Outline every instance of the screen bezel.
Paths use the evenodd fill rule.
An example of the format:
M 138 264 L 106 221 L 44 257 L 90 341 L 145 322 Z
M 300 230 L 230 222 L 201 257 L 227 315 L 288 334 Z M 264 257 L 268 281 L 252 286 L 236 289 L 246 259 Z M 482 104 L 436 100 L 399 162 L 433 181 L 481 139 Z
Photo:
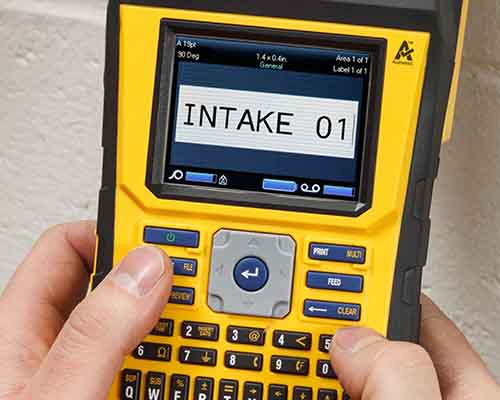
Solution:
M 358 216 L 370 209 L 372 202 L 380 114 L 386 50 L 386 39 L 366 38 L 296 31 L 289 31 L 273 29 L 250 28 L 238 26 L 191 22 L 164 19 L 161 21 L 150 137 L 146 185 L 158 198 L 201 202 L 292 211 L 351 216 Z M 360 173 L 359 200 L 343 200 L 237 190 L 224 188 L 165 183 L 165 176 L 172 105 L 172 90 L 174 90 L 174 73 L 176 42 L 176 35 L 190 36 L 199 36 L 217 39 L 258 41 L 275 44 L 353 51 L 361 51 L 370 54 L 372 61 L 366 104 Z

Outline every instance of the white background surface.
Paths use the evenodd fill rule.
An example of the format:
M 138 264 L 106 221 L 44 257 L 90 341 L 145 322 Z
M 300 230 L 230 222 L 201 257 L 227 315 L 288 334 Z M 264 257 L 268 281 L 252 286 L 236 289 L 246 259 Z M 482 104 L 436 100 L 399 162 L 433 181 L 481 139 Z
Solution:
M 101 136 L 102 76 L 104 53 L 105 0 L 1 0 L 0 8 L 0 289 L 38 235 L 48 226 L 59 222 L 95 216 L 101 164 L 100 140 Z M 496 0 L 473 0 L 465 56 L 465 63 L 458 103 L 455 139 L 443 149 L 440 177 L 434 199 L 430 257 L 425 278 L 425 289 L 462 328 L 499 378 L 500 376 L 500 196 L 500 2 Z

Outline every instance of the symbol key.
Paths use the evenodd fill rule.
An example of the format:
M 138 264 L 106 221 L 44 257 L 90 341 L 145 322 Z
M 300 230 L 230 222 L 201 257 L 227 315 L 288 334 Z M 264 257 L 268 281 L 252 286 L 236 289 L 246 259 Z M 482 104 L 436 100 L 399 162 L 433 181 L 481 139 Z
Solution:
M 263 386 L 261 383 L 253 382 L 246 382 L 244 385 L 244 389 L 243 400 L 262 400 L 263 396 Z
M 280 356 L 271 356 L 271 371 L 278 373 L 300 375 L 308 375 L 309 371 L 309 360 L 305 358 L 300 358 Z
M 165 362 L 170 361 L 171 355 L 171 345 L 147 342 L 143 342 L 137 347 L 133 353 L 133 357 L 137 359 L 145 360 L 158 361 Z
M 229 326 L 227 330 L 227 338 L 228 342 L 242 344 L 257 345 L 261 346 L 264 345 L 265 339 L 265 333 L 264 329 L 253 328 L 245 327 Z
M 137 370 L 126 369 L 122 371 L 121 379 L 120 398 L 123 400 L 139 400 L 140 396 L 141 372 Z
M 313 394 L 312 388 L 308 387 L 300 387 L 296 386 L 295 388 L 294 386 L 293 396 L 293 400 L 312 400 Z
M 183 375 L 172 375 L 170 385 L 170 391 L 169 400 L 188 400 L 190 379 L 189 376 Z
M 317 367 L 317 375 L 318 377 L 327 378 L 337 379 L 337 376 L 334 370 L 331 365 L 331 362 L 328 360 L 318 360 Z
M 271 384 L 269 387 L 269 391 L 268 396 L 269 400 L 287 400 L 288 398 L 288 387 L 284 385 Z
M 214 382 L 213 378 L 200 377 L 195 379 L 195 385 L 194 400 L 213 400 Z
M 294 332 L 280 331 L 274 331 L 273 340 L 273 346 L 280 348 L 292 349 L 305 350 L 310 350 L 311 348 L 312 335 L 309 333 Z
M 166 375 L 162 373 L 153 372 L 149 372 L 146 377 L 145 396 L 145 400 L 164 400 Z
M 320 389 L 318 393 L 318 400 L 338 400 L 338 394 L 336 390 L 330 389 Z
M 179 351 L 180 363 L 190 364 L 208 366 L 215 366 L 217 358 L 217 351 L 212 349 L 189 347 L 182 346 Z
M 261 354 L 250 353 L 240 352 L 227 351 L 225 355 L 225 365 L 227 368 L 260 371 L 262 370 L 263 358 Z
M 237 400 L 238 398 L 238 381 L 232 380 L 221 380 L 219 384 L 219 399 L 217 400 Z

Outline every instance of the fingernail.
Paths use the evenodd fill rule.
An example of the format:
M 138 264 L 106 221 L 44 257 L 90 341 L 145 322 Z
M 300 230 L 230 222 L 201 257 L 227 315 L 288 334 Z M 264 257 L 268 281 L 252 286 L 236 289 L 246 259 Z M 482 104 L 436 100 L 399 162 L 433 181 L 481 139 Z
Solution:
M 335 335 L 332 342 L 332 349 L 335 348 L 345 352 L 347 351 L 352 353 L 356 353 L 374 343 L 385 339 L 376 332 L 366 328 L 344 328 L 338 330 Z
M 139 297 L 149 294 L 165 273 L 165 260 L 163 252 L 155 247 L 146 246 L 140 247 L 130 252 L 112 272 L 110 278 L 113 283 L 133 295 Z

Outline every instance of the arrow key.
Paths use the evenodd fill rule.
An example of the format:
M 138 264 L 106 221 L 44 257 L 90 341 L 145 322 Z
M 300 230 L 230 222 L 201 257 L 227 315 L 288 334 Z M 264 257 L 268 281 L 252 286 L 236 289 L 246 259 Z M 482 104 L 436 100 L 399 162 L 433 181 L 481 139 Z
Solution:
M 308 387 L 300 387 L 296 386 L 295 388 L 294 386 L 293 396 L 293 400 L 312 400 L 313 395 L 313 391 L 312 388 Z
M 270 400 L 288 400 L 288 387 L 284 385 L 271 384 L 269 387 L 268 398 Z
M 244 389 L 243 400 L 262 400 L 263 394 L 263 386 L 261 383 L 253 382 L 246 382 L 244 385 Z
M 302 350 L 310 350 L 311 348 L 312 335 L 309 333 L 298 332 L 280 331 L 274 331 L 273 340 L 273 346 L 279 348 L 293 349 Z

